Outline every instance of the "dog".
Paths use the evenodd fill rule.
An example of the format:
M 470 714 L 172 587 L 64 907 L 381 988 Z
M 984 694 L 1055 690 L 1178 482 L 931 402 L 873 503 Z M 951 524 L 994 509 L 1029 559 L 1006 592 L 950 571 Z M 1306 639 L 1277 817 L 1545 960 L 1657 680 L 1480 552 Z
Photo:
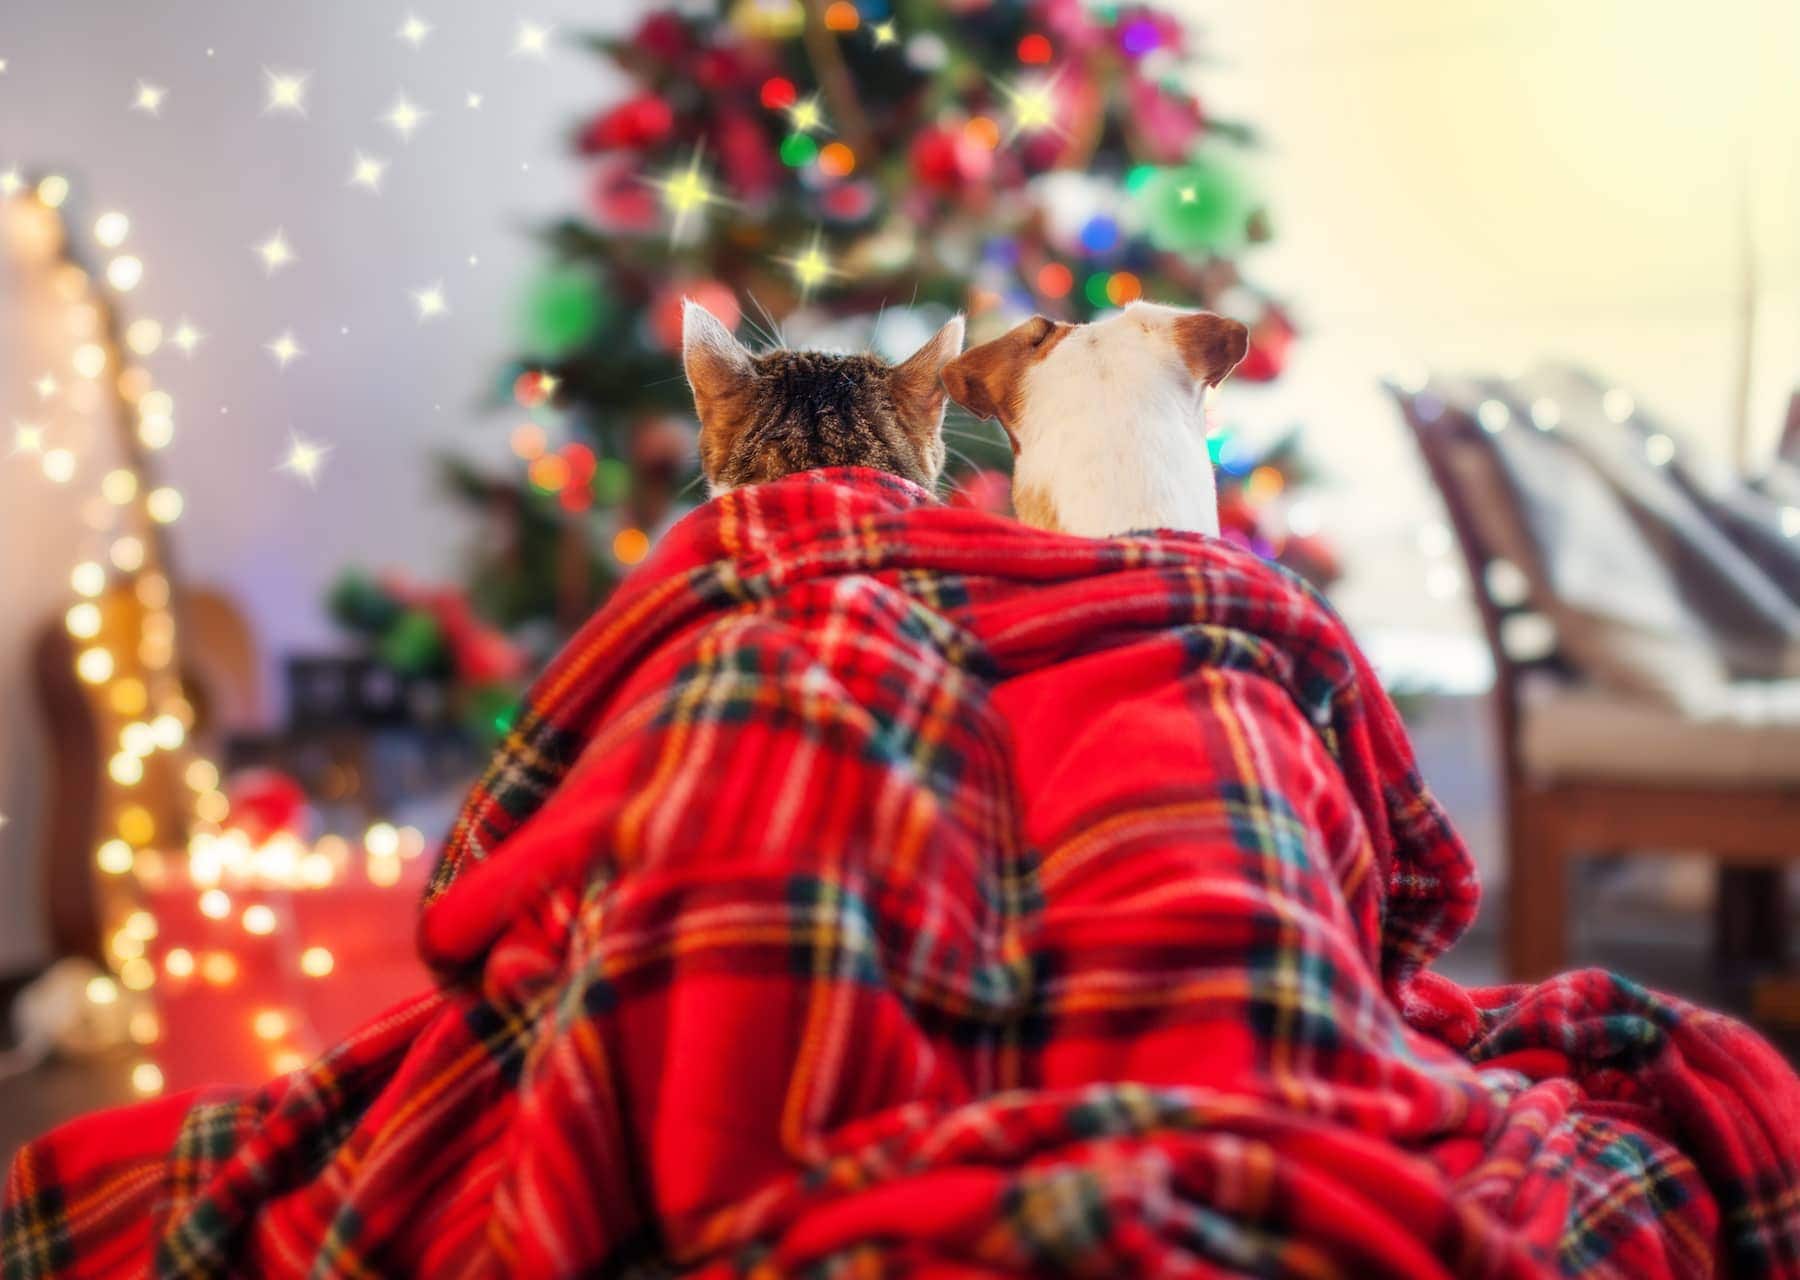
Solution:
M 1216 486 L 1204 426 L 1204 391 L 1221 383 L 1248 351 L 1248 331 L 1242 323 L 1214 314 L 1137 301 L 1109 318 L 1078 326 L 1037 315 L 994 340 L 972 348 L 944 366 L 941 376 L 951 399 L 981 419 L 998 419 L 1014 451 L 1013 506 L 1021 521 L 1041 528 L 1097 538 L 1159 528 L 1219 534 Z

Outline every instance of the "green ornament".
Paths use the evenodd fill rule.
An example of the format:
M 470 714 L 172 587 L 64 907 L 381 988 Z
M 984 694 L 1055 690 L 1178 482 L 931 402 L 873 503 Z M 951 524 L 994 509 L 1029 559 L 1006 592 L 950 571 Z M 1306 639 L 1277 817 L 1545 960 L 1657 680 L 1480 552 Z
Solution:
M 1128 193 L 1135 196 L 1141 193 L 1144 188 L 1159 172 L 1156 166 L 1148 164 L 1140 164 L 1127 171 L 1124 184 Z
M 1152 244 L 1161 251 L 1184 253 L 1232 251 L 1245 243 L 1253 204 L 1238 175 L 1221 162 L 1205 159 L 1160 170 L 1143 185 L 1138 196 Z
M 616 458 L 603 458 L 597 463 L 592 481 L 593 494 L 597 503 L 604 507 L 615 506 L 628 495 L 631 484 L 631 475 L 629 466 Z
M 405 675 L 425 675 L 440 667 L 447 656 L 440 628 L 435 618 L 425 610 L 407 610 L 381 637 L 376 644 L 376 656 L 385 665 Z
M 580 346 L 594 335 L 604 321 L 606 306 L 597 280 L 590 271 L 565 266 L 554 268 L 540 275 L 529 287 L 525 298 L 524 317 L 528 339 L 536 356 L 555 359 Z
M 810 164 L 818 155 L 818 145 L 808 134 L 796 133 L 785 138 L 778 149 L 783 163 L 793 168 L 800 168 Z
M 1084 292 L 1089 304 L 1098 309 L 1104 309 L 1111 305 L 1108 290 L 1110 279 L 1110 272 L 1097 272 L 1090 275 L 1085 282 Z
M 356 568 L 349 568 L 344 571 L 330 589 L 327 604 L 331 616 L 342 626 L 365 635 L 378 635 L 388 629 L 400 616 L 400 606 L 368 573 Z

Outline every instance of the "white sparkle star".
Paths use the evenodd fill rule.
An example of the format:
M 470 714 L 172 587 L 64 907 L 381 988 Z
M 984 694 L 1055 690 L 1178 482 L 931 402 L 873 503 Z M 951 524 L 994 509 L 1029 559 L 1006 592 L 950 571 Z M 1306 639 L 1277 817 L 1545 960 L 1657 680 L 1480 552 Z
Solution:
M 398 38 L 410 44 L 415 48 L 419 48 L 434 28 L 431 24 L 414 14 L 409 13 L 397 33 Z
M 48 400 L 56 394 L 59 386 L 57 380 L 51 372 L 46 371 L 34 381 L 33 386 L 40 400 Z
M 380 119 L 386 123 L 404 140 L 409 141 L 416 130 L 428 117 L 429 113 L 409 101 L 405 94 L 401 93 L 397 96 L 394 106 Z
M 42 453 L 45 430 L 41 425 L 14 421 L 14 440 L 12 452 L 14 455 L 22 453 L 35 455 Z
M 702 152 L 696 147 L 684 168 L 673 171 L 666 177 L 643 179 L 661 192 L 664 205 L 673 215 L 670 236 L 671 244 L 681 240 L 691 219 L 696 213 L 703 214 L 709 204 L 730 204 L 711 185 L 702 167 Z
M 185 356 L 191 357 L 195 348 L 204 340 L 205 335 L 183 317 L 172 334 L 170 340 Z
M 166 88 L 141 80 L 136 82 L 135 96 L 131 105 L 132 110 L 153 116 L 159 115 L 162 102 L 167 92 Z
M 278 227 L 265 241 L 253 246 L 254 252 L 262 259 L 266 274 L 272 275 L 295 260 L 296 256 L 290 244 L 286 241 L 284 231 Z
M 513 50 L 514 54 L 542 58 L 546 56 L 549 38 L 554 28 L 523 20 L 519 26 Z
M 441 282 L 411 293 L 420 322 L 446 314 L 448 309 Z
M 306 87 L 310 72 L 292 73 L 275 71 L 265 67 L 263 71 L 265 86 L 265 113 L 282 112 L 304 116 Z
M 290 429 L 290 445 L 287 453 L 277 468 L 295 475 L 311 487 L 316 486 L 317 477 L 333 446 L 309 440 Z
M 795 280 L 800 286 L 803 300 L 809 297 L 815 288 L 842 273 L 833 263 L 824 248 L 822 230 L 815 228 L 812 238 L 806 247 L 798 255 L 776 259 L 789 268 Z
M 895 22 L 890 19 L 870 26 L 871 33 L 875 47 L 881 48 L 898 42 L 898 36 Z
M 9 197 L 16 195 L 23 188 L 24 184 L 22 176 L 16 166 L 0 172 L 0 196 Z
M 472 110 L 479 110 L 482 104 L 483 98 L 480 93 L 471 91 L 466 96 L 465 101 L 468 108 Z
M 285 369 L 295 359 L 306 354 L 295 339 L 291 331 L 285 331 L 263 346 L 270 352 L 280 368 Z
M 364 187 L 373 192 L 379 192 L 384 174 L 389 162 L 383 158 L 364 154 L 359 151 L 355 153 L 352 174 L 349 180 L 350 184 Z
M 790 124 L 797 133 L 807 134 L 816 129 L 824 129 L 826 125 L 819 101 L 819 95 L 815 93 L 804 99 L 800 99 L 787 108 Z

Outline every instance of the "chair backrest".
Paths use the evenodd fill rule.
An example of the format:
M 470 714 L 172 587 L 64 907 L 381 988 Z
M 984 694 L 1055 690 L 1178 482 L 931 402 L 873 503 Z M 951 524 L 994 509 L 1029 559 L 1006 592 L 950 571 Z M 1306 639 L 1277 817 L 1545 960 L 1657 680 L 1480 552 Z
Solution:
M 1521 603 L 1503 602 L 1494 595 L 1492 568 L 1501 555 L 1484 541 L 1472 508 L 1472 499 L 1449 455 L 1459 436 L 1478 430 L 1468 416 L 1429 391 L 1411 392 L 1389 383 L 1386 387 L 1395 398 L 1447 514 L 1466 569 L 1470 590 L 1493 663 L 1495 719 L 1499 751 L 1508 790 L 1522 777 L 1519 731 L 1519 693 L 1521 664 L 1510 655 L 1504 639 L 1507 618 L 1529 612 Z

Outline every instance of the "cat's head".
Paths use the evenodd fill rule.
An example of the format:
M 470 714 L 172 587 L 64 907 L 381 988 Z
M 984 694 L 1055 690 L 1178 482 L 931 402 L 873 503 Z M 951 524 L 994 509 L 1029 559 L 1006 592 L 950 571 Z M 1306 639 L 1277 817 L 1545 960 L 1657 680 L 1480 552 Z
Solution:
M 700 456 L 709 491 L 714 496 L 740 486 L 768 482 L 799 471 L 828 466 L 864 466 L 885 470 L 929 488 L 936 483 L 945 460 L 942 426 L 947 398 L 939 377 L 944 366 L 962 351 L 963 318 L 953 318 L 911 356 L 896 366 L 870 354 L 842 355 L 780 348 L 758 355 L 747 350 L 717 318 L 690 299 L 683 311 L 683 360 L 700 424 Z
M 944 380 L 952 400 L 982 419 L 997 419 L 1006 431 L 1016 455 L 1031 448 L 1047 431 L 1092 429 L 1122 416 L 1157 411 L 1158 405 L 1197 406 L 1200 389 L 1220 383 L 1247 353 L 1247 331 L 1243 323 L 1213 314 L 1136 301 L 1108 318 L 1080 325 L 1034 316 L 993 340 L 971 349 L 944 368 Z

